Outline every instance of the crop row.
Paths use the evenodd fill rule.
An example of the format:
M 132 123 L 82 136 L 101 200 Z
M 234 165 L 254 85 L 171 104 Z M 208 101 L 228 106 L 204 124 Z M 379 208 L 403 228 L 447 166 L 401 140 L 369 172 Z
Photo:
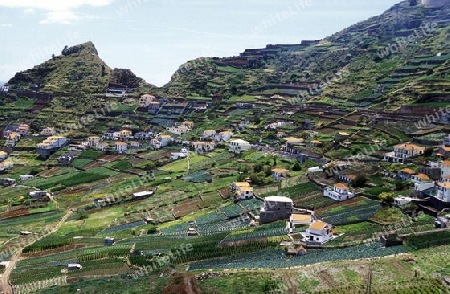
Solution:
M 233 205 L 229 205 L 220 209 L 219 212 L 224 214 L 225 215 L 230 218 L 235 217 L 240 215 L 244 212 L 242 208 L 239 205 L 235 204 L 231 204 Z
M 98 234 L 109 234 L 117 232 L 123 230 L 129 229 L 147 224 L 143 221 L 138 221 L 136 222 L 128 223 L 121 225 L 104 229 Z
M 209 269 L 230 269 L 253 268 L 285 268 L 295 266 L 299 266 L 316 263 L 339 260 L 349 260 L 378 257 L 408 252 L 407 248 L 403 246 L 387 247 L 382 247 L 379 242 L 370 244 L 350 247 L 339 249 L 334 249 L 318 252 L 310 252 L 303 256 L 288 258 L 283 251 L 274 249 L 237 255 L 191 263 L 188 270 Z
M 341 210 L 334 212 L 329 213 L 325 213 L 322 217 L 325 221 L 335 225 L 340 225 L 349 223 L 356 220 L 360 220 L 361 221 L 366 220 L 375 214 L 376 210 L 380 209 L 380 204 L 374 201 L 355 207 L 346 207 Z
M 232 234 L 228 235 L 225 239 L 220 242 L 222 243 L 231 242 L 244 240 L 261 239 L 270 237 L 287 235 L 287 231 L 286 228 L 274 228 L 270 229 L 267 229 L 258 231 L 254 231 L 244 232 L 240 234 Z

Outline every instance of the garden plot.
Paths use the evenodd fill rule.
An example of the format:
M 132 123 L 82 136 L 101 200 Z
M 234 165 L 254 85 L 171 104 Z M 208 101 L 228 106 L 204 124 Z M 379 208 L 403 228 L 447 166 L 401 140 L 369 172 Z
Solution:
M 178 203 L 177 204 L 172 210 L 173 215 L 177 218 L 182 217 L 199 210 L 199 205 L 200 205 L 204 202 L 198 197 L 196 197 L 192 199 L 187 199 L 182 201 Z
M 329 210 L 320 216 L 323 220 L 331 224 L 336 225 L 341 225 L 360 221 L 364 221 L 368 219 L 374 215 L 377 210 L 381 208 L 380 202 L 367 199 L 361 199 L 360 201 L 349 204 L 342 204 L 339 206 Z

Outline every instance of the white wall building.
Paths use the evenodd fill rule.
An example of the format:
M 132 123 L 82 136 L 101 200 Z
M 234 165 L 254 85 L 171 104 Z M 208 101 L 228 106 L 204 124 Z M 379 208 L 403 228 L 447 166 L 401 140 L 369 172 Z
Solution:
M 325 196 L 337 201 L 343 201 L 351 198 L 355 196 L 356 195 L 352 192 L 350 190 L 346 185 L 341 183 L 338 183 L 334 185 L 333 189 L 328 188 L 324 190 L 324 196 Z
M 237 140 L 230 141 L 229 146 L 229 151 L 237 154 L 241 153 L 243 151 L 250 149 L 251 147 L 250 143 L 246 141 L 241 139 L 237 139 Z

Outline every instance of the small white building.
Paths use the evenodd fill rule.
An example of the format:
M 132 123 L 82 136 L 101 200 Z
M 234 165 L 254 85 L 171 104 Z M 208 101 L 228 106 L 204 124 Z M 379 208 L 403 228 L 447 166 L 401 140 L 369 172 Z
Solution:
M 253 187 L 247 186 L 241 186 L 237 188 L 235 192 L 236 194 L 236 198 L 240 200 L 245 200 L 252 199 L 254 196 L 254 192 Z
M 333 233 L 332 226 L 329 224 L 325 222 L 317 220 L 316 220 L 311 223 L 309 227 L 306 231 L 303 236 L 306 243 L 319 244 L 323 244 L 332 239 L 333 237 Z
M 325 196 L 337 201 L 342 201 L 347 200 L 355 196 L 355 194 L 350 191 L 349 187 L 344 184 L 340 183 L 338 183 L 334 185 L 333 189 L 331 189 L 327 187 L 324 191 L 324 196 Z
M 172 160 L 176 160 L 182 158 L 184 158 L 188 156 L 188 150 L 185 148 L 181 149 L 180 152 L 172 153 L 171 152 L 171 156 L 170 159 Z
M 125 142 L 118 141 L 120 142 L 115 142 L 114 146 L 114 150 L 118 152 L 120 154 L 124 153 L 127 150 L 128 144 Z
M 29 194 L 30 198 L 35 199 L 39 199 L 43 197 L 47 196 L 47 192 L 45 191 L 31 191 L 33 192 L 29 192 Z
M 203 133 L 202 138 L 208 138 L 215 137 L 216 133 L 216 131 L 214 130 L 205 130 Z
M 443 201 L 450 202 L 450 182 L 444 182 L 446 183 L 440 182 L 438 184 L 437 196 L 435 196 L 439 199 Z
M 287 169 L 279 168 L 274 168 L 276 169 L 272 169 L 271 171 L 275 181 L 278 181 L 286 179 L 288 172 L 288 170 Z
M 167 127 L 166 130 L 170 133 L 177 135 L 181 135 L 185 134 L 191 130 L 186 126 L 184 125 L 180 125 L 182 126 L 174 127 Z
M 96 136 L 90 136 L 90 138 L 89 136 L 87 142 L 88 144 L 86 145 L 92 148 L 98 147 L 96 146 L 98 145 L 100 141 L 100 137 Z
M 81 265 L 77 263 L 72 263 L 68 264 L 68 270 L 75 270 L 82 269 L 82 265 Z
M 215 137 L 215 141 L 219 142 L 222 141 L 224 142 L 230 140 L 233 135 L 234 134 L 230 131 L 223 131 L 221 132 L 216 134 Z
M 154 138 L 152 140 L 151 138 L 150 145 L 150 146 L 154 147 L 155 149 L 159 149 L 163 146 L 161 146 L 161 142 L 158 139 Z
M 412 198 L 404 196 L 396 196 L 394 200 L 394 205 L 398 207 L 402 207 L 411 202 L 412 200 Z
M 215 143 L 213 142 L 202 142 L 198 141 L 200 142 L 192 142 L 191 145 L 193 149 L 197 152 L 201 153 L 206 152 L 210 152 L 214 150 L 215 148 Z
M 161 135 L 160 140 L 161 147 L 165 147 L 174 139 L 169 135 Z
M 60 136 L 50 136 L 41 143 L 39 143 L 36 145 L 37 149 L 53 149 L 60 148 L 67 142 L 67 138 Z
M 21 181 L 25 181 L 35 178 L 35 176 L 33 175 L 21 175 L 19 176 Z
M 425 147 L 423 147 L 408 143 L 402 143 L 394 146 L 394 150 L 393 152 L 389 152 L 384 155 L 384 157 L 383 161 L 402 163 L 405 161 L 403 160 L 416 156 L 421 155 L 425 151 Z
M 237 140 L 230 141 L 229 146 L 229 151 L 238 154 L 242 152 L 242 151 L 249 150 L 251 147 L 250 143 L 246 141 L 241 139 L 237 139 Z

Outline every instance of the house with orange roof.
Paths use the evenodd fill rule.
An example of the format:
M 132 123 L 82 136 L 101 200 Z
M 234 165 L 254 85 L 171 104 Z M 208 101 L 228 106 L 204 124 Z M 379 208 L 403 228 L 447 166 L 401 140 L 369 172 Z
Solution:
M 406 159 L 417 156 L 422 155 L 425 150 L 425 147 L 422 147 L 414 144 L 408 143 L 402 143 L 394 146 L 394 151 L 386 153 L 384 157 L 383 161 L 391 162 L 404 163 L 405 159 Z
M 17 132 L 11 132 L 6 138 L 5 146 L 8 147 L 13 147 L 20 141 L 21 137 L 21 135 Z
M 307 228 L 305 233 L 302 233 L 303 241 L 307 243 L 309 245 L 321 245 L 334 238 L 333 234 L 334 232 L 331 225 L 325 222 L 318 220 L 314 220 L 309 226 L 309 228 Z
M 287 175 L 289 171 L 287 169 L 281 168 L 275 168 L 271 170 L 272 175 L 273 175 L 275 181 L 279 181 L 285 179 L 286 179 Z
M 328 187 L 323 192 L 324 196 L 328 197 L 336 201 L 342 201 L 347 200 L 354 197 L 355 195 L 350 189 L 349 187 L 342 183 L 335 183 L 332 189 Z
M 405 168 L 400 170 L 399 170 L 397 174 L 397 178 L 401 179 L 402 180 L 411 180 L 412 178 L 416 173 L 415 171 L 409 168 Z
M 245 200 L 252 199 L 254 196 L 254 192 L 253 187 L 249 186 L 241 186 L 237 188 L 235 192 L 236 193 L 235 198 L 241 200 Z
M 338 179 L 347 183 L 351 183 L 355 180 L 357 176 L 354 174 L 340 174 L 339 176 L 338 174 Z

